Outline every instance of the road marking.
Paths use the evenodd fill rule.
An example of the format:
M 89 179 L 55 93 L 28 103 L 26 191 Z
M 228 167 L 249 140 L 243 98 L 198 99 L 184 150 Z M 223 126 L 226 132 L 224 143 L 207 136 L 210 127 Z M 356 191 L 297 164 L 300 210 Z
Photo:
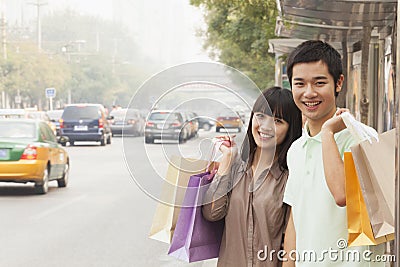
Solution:
M 32 217 L 32 220 L 39 220 L 47 216 L 52 213 L 56 212 L 70 205 L 87 197 L 87 194 L 74 198 L 69 201 L 62 204 L 54 207 L 50 209 L 44 211 L 40 213 L 39 213 Z

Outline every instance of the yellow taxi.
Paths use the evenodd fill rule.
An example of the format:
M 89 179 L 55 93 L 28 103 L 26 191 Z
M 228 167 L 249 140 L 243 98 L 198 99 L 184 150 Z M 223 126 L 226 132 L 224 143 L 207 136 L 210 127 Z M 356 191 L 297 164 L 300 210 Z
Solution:
M 240 133 L 243 126 L 243 122 L 241 118 L 237 115 L 227 115 L 225 116 L 221 116 L 217 117 L 216 126 L 216 132 L 220 132 L 221 129 L 227 130 L 228 129 L 237 129 Z
M 57 139 L 53 132 L 46 122 L 37 120 L 23 119 L 0 119 L 0 182 L 9 182 L 24 183 L 33 182 L 36 193 L 43 194 L 48 193 L 48 183 L 53 180 L 57 181 L 59 187 L 66 187 L 68 183 L 69 171 L 69 157 L 66 151 L 57 143 Z

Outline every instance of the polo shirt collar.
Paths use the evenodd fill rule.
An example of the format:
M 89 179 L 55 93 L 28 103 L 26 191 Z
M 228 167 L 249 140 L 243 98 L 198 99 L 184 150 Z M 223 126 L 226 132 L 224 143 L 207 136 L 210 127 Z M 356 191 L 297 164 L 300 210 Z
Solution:
M 303 148 L 310 140 L 316 141 L 321 143 L 322 142 L 321 137 L 321 130 L 317 135 L 313 136 L 310 136 L 309 134 L 309 130 L 308 123 L 306 120 L 304 127 L 304 129 L 302 139 L 302 144 Z

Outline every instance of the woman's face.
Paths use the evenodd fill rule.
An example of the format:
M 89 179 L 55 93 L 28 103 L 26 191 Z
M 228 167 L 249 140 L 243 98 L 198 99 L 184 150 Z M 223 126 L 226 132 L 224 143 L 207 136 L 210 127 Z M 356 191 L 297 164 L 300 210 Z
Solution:
M 252 119 L 252 133 L 256 144 L 258 148 L 265 149 L 269 149 L 274 148 L 282 143 L 286 136 L 289 126 L 289 125 L 285 120 L 273 117 L 268 115 L 261 112 L 255 112 Z

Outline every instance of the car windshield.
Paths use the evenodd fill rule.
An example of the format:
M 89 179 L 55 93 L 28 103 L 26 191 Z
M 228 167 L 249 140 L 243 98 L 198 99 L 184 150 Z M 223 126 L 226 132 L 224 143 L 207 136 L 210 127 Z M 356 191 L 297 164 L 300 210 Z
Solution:
M 0 121 L 0 138 L 20 138 L 25 139 L 25 138 L 29 139 L 37 137 L 36 136 L 36 128 L 34 123 L 28 122 L 16 122 L 4 121 Z
M 48 111 L 47 114 L 50 118 L 52 121 L 56 121 L 60 119 L 63 113 L 63 110 L 54 110 L 52 111 Z
M 165 120 L 172 121 L 179 120 L 180 122 L 180 115 L 178 113 L 160 112 L 155 112 L 151 114 L 149 118 L 151 120 L 156 120 L 167 121 Z
M 110 114 L 110 116 L 113 116 L 115 120 L 116 119 L 123 120 L 125 118 L 126 110 L 114 110 L 116 111 L 112 111 Z
M 100 114 L 99 113 L 99 108 L 95 106 L 68 106 L 70 107 L 66 107 L 64 111 L 62 116 L 64 120 L 73 120 L 86 119 L 90 119 L 99 118 Z

